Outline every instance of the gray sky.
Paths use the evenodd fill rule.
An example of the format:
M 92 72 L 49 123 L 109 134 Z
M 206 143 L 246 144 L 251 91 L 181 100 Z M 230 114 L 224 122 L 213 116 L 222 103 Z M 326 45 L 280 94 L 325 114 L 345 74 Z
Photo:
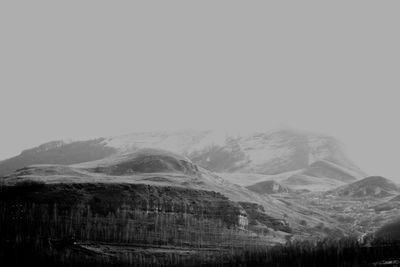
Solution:
M 126 2 L 79 1 L 57 2 L 27 1 L 23 4 L 15 1 L 3 1 L 0 5 L 0 124 L 0 159 L 16 155 L 23 149 L 56 139 L 78 139 L 123 134 L 136 131 L 189 129 L 259 130 L 285 126 L 330 134 L 342 140 L 354 161 L 371 174 L 381 174 L 393 179 L 400 178 L 398 164 L 400 127 L 398 121 L 400 72 L 399 1 L 338 1 L 328 3 L 317 1 L 273 2 L 197 1 L 147 1 L 137 4 Z

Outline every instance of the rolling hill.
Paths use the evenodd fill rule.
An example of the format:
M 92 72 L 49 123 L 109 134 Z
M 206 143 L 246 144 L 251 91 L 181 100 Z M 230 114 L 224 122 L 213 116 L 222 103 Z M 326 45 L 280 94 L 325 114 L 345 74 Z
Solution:
M 116 149 L 103 145 L 104 138 L 94 139 L 94 140 L 70 142 L 60 141 L 54 141 L 43 144 L 37 147 L 25 150 L 16 156 L 2 161 L 0 161 L 0 177 L 11 173 L 16 170 L 30 165 L 39 164 L 65 164 L 65 165 L 90 161 L 104 158 L 112 154 L 116 153 Z
M 383 177 L 379 176 L 371 176 L 360 180 L 340 187 L 334 190 L 327 192 L 329 194 L 344 197 L 352 197 L 356 198 L 367 197 L 385 197 L 397 195 L 400 191 L 398 186 L 392 181 Z

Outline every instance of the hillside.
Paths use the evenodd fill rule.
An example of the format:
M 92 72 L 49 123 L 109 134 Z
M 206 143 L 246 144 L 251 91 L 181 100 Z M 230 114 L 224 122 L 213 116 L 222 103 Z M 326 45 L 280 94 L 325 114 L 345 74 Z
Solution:
M 299 223 L 306 220 L 309 226 L 314 226 L 324 222 L 328 230 L 338 228 L 334 221 L 325 216 L 321 213 L 311 210 L 304 212 L 307 208 L 303 206 L 294 204 L 289 205 L 266 195 L 255 194 L 253 191 L 232 183 L 209 171 L 195 164 L 187 158 L 165 150 L 147 149 L 141 149 L 135 152 L 120 154 L 115 154 L 104 159 L 80 164 L 69 165 L 34 165 L 23 168 L 2 179 L 4 185 L 9 186 L 31 181 L 49 184 L 80 184 L 84 183 L 119 184 L 143 184 L 160 187 L 177 187 L 194 190 L 217 192 L 234 202 L 253 203 L 260 205 L 268 216 L 280 220 L 287 221 L 292 229 L 301 235 L 307 230 Z M 315 234 L 326 234 L 325 230 Z
M 83 168 L 110 175 L 125 175 L 133 173 L 177 173 L 191 175 L 199 175 L 199 168 L 187 158 L 165 150 L 155 149 L 140 149 L 131 153 L 119 154 L 96 161 L 78 164 L 74 165 L 74 167 Z
M 395 218 L 397 219 L 391 221 L 384 225 L 375 232 L 375 236 L 378 238 L 383 238 L 383 239 L 400 241 L 400 220 L 399 218 Z
M 104 139 L 102 138 L 92 140 L 72 142 L 56 141 L 46 143 L 34 148 L 22 151 L 21 154 L 6 160 L 0 161 L 0 177 L 9 174 L 18 169 L 35 164 L 65 164 L 65 165 L 90 161 L 104 158 L 116 152 L 116 149 L 103 145 Z
M 317 177 L 333 179 L 338 181 L 345 182 L 350 182 L 354 180 L 359 177 L 359 173 L 356 172 L 350 169 L 347 169 L 343 166 L 341 166 L 332 162 L 324 160 L 321 160 L 314 162 L 307 167 L 302 173 L 303 175 Z
M 394 197 L 389 201 L 395 202 L 400 201 L 400 195 L 398 195 Z
M 34 203 L 40 205 L 56 205 L 60 211 L 67 210 L 76 209 L 80 206 L 90 206 L 91 212 L 100 216 L 106 216 L 110 213 L 116 213 L 118 209 L 137 210 L 148 212 L 185 213 L 212 219 L 221 220 L 228 225 L 239 225 L 238 217 L 243 216 L 246 220 L 247 214 L 239 204 L 228 200 L 225 196 L 215 192 L 199 190 L 192 190 L 176 187 L 151 186 L 143 184 L 130 184 L 114 183 L 110 184 L 98 183 L 77 183 L 67 184 L 63 183 L 43 184 L 31 182 L 21 183 L 14 187 L 7 187 L 3 189 L 0 198 L 0 202 L 6 202 L 13 203 L 17 201 L 21 203 Z
M 347 185 L 342 186 L 334 190 L 327 192 L 327 194 L 340 196 L 345 197 L 353 197 L 357 198 L 362 197 L 386 197 L 398 194 L 400 191 L 398 186 L 392 181 L 383 177 L 379 176 L 371 176 Z
M 307 175 L 308 169 L 299 170 L 273 175 L 255 174 L 247 173 L 219 173 L 220 176 L 232 182 L 246 187 L 255 186 L 258 184 L 265 182 L 265 183 L 269 183 L 273 181 L 278 183 L 292 191 L 317 191 L 321 192 L 331 190 L 343 185 L 347 184 L 339 179 L 335 179 L 329 178 L 325 176 L 317 176 Z M 337 170 L 336 177 L 342 173 L 342 170 Z
M 21 242 L 32 240 L 45 243 L 51 237 L 56 242 L 67 242 L 71 236 L 78 238 L 77 249 L 85 248 L 87 253 L 109 254 L 111 245 L 115 246 L 115 254 L 125 250 L 119 245 L 128 243 L 135 247 L 158 251 L 162 249 L 170 254 L 188 250 L 201 254 L 208 250 L 228 251 L 233 248 L 264 247 L 292 240 L 313 240 L 325 237 L 339 237 L 351 234 L 360 234 L 383 224 L 397 212 L 394 208 L 389 214 L 377 215 L 371 209 L 378 201 L 364 205 L 349 201 L 345 202 L 341 197 L 336 199 L 325 197 L 320 193 L 294 192 L 285 184 L 300 184 L 308 188 L 311 184 L 344 183 L 338 179 L 308 176 L 304 174 L 305 170 L 298 170 L 275 175 L 257 174 L 225 173 L 221 176 L 198 165 L 186 156 L 162 149 L 142 148 L 133 151 L 118 152 L 97 160 L 69 165 L 53 164 L 38 164 L 25 167 L 3 177 L 0 196 L 0 220 L 11 227 L 12 231 L 2 232 L 6 239 L 13 238 L 12 233 L 21 233 Z M 235 184 L 224 178 L 230 176 L 240 181 L 247 181 L 253 185 L 245 187 Z M 279 178 L 280 182 L 265 179 L 269 177 Z M 143 255 L 135 250 L 130 254 Z
M 290 191 L 291 190 L 283 186 L 277 182 L 272 180 L 268 180 L 266 181 L 260 182 L 247 187 L 247 189 L 248 189 L 255 192 L 259 194 L 268 194 L 285 193 L 289 193 Z
M 301 172 L 291 175 L 287 178 L 280 181 L 281 184 L 293 190 L 297 190 L 314 191 L 322 192 L 336 188 L 345 184 L 345 183 L 338 180 L 324 177 L 312 176 L 306 175 Z

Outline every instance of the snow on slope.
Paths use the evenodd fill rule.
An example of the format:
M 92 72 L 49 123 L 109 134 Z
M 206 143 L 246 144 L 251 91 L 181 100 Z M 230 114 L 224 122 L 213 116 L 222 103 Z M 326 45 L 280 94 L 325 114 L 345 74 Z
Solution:
M 207 131 L 183 131 L 179 132 L 149 132 L 135 133 L 114 137 L 108 138 L 104 141 L 104 145 L 115 148 L 121 151 L 131 151 L 136 149 L 145 148 L 154 148 L 167 150 L 182 154 L 192 148 L 196 144 L 197 144 L 211 134 Z
M 290 130 L 280 130 L 242 135 L 230 135 L 225 133 L 212 131 L 186 131 L 170 133 L 165 132 L 137 133 L 105 139 L 104 144 L 120 151 L 131 151 L 146 147 L 164 149 L 186 155 L 199 165 L 211 171 L 237 173 L 251 173 L 273 175 L 303 169 L 318 161 L 330 162 L 352 174 L 355 179 L 363 177 L 364 173 L 347 158 L 340 143 L 332 137 Z

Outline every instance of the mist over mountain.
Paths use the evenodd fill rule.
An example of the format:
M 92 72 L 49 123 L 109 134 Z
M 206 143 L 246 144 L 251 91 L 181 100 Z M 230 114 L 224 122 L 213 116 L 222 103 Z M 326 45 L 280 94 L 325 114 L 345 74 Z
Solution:
M 283 129 L 269 132 L 234 135 L 213 131 L 150 132 L 142 133 L 135 133 L 121 136 L 84 141 L 66 143 L 62 141 L 51 142 L 22 152 L 20 155 L 0 162 L 0 175 L 5 175 L 20 168 L 33 164 L 72 164 L 101 159 L 113 154 L 133 152 L 143 148 L 150 148 L 163 149 L 186 156 L 199 166 L 214 172 L 271 175 L 278 175 L 299 170 L 303 176 L 331 179 L 346 182 L 366 176 L 346 155 L 339 141 L 332 137 L 292 130 Z
M 212 131 L 148 132 L 84 141 L 68 142 L 58 141 L 47 143 L 25 151 L 13 158 L 0 162 L 0 173 L 7 185 L 31 179 L 48 183 L 137 183 L 155 186 L 178 186 L 193 190 L 217 191 L 233 201 L 259 204 L 274 218 L 286 218 L 294 228 L 302 227 L 300 221 L 306 221 L 309 226 L 318 224 L 318 220 L 323 220 L 327 228 L 334 229 L 336 225 L 322 213 L 315 213 L 308 211 L 304 214 L 305 206 L 296 203 L 284 204 L 267 196 L 271 194 L 290 194 L 295 190 L 321 191 L 327 188 L 336 187 L 363 177 L 363 173 L 345 154 L 339 141 L 332 137 L 299 131 L 283 129 L 269 132 L 235 135 Z

